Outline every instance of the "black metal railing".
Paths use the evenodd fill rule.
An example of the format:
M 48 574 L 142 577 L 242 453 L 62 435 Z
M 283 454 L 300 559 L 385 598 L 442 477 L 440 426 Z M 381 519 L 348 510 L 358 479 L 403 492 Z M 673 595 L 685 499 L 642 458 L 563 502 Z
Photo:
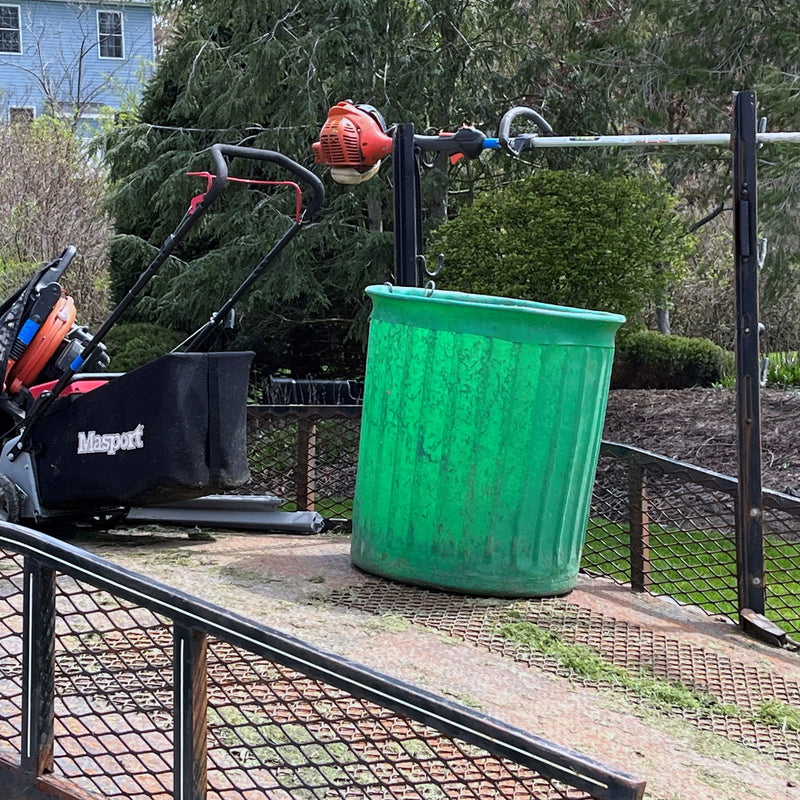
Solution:
M 40 800 L 54 795 L 69 800 L 128 798 L 139 800 L 256 800 L 262 798 L 564 798 L 642 798 L 645 783 L 563 748 L 323 651 L 26 528 L 0 522 L 0 797 Z
M 606 442 L 602 443 L 581 569 L 589 574 L 605 576 L 630 585 L 633 590 L 667 595 L 684 604 L 691 604 L 738 621 L 741 613 L 737 589 L 739 581 L 761 580 L 761 576 L 745 574 L 735 546 L 737 479 L 634 448 Z M 800 604 L 797 600 L 800 583 L 800 499 L 766 489 L 762 491 L 763 527 L 767 617 L 791 636 L 800 638 Z
M 681 603 L 696 605 L 713 614 L 722 614 L 739 623 L 741 611 L 737 588 L 739 581 L 762 580 L 760 575 L 743 575 L 735 540 L 737 479 L 627 446 L 602 442 L 582 565 L 586 574 L 609 577 L 636 590 L 668 595 Z M 254 478 L 248 490 L 279 494 L 288 501 L 286 508 L 315 509 L 327 518 L 350 521 L 357 466 L 361 406 L 294 406 L 250 407 L 250 468 Z M 762 500 L 767 617 L 791 636 L 800 638 L 800 499 L 765 489 Z

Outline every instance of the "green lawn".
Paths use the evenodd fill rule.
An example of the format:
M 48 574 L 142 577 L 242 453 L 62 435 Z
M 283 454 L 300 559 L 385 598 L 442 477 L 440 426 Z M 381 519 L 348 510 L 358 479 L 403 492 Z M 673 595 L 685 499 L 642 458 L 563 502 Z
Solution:
M 696 605 L 712 613 L 721 613 L 737 620 L 737 591 L 735 543 L 732 537 L 716 531 L 684 531 L 650 525 L 649 560 L 650 592 L 672 596 L 680 603 Z M 787 541 L 774 537 L 765 544 L 765 564 L 767 584 L 767 615 L 793 637 L 800 636 L 800 541 Z M 606 576 L 623 583 L 630 582 L 630 553 L 627 527 L 599 518 L 593 518 L 589 521 L 581 568 L 589 574 Z
M 331 518 L 338 519 L 352 519 L 353 500 L 351 498 L 332 496 L 327 497 L 318 495 L 315 498 L 314 507 L 317 512 L 327 519 Z M 297 510 L 297 502 L 291 501 L 281 505 L 278 510 L 283 511 L 293 511 Z

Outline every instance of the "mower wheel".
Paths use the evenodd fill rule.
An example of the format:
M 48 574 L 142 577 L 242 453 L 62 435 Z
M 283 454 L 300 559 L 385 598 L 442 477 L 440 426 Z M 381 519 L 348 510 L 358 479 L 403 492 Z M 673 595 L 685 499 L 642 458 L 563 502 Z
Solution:
M 0 473 L 0 521 L 5 521 L 13 523 L 19 522 L 23 504 L 23 499 L 22 494 L 19 488 L 7 475 Z

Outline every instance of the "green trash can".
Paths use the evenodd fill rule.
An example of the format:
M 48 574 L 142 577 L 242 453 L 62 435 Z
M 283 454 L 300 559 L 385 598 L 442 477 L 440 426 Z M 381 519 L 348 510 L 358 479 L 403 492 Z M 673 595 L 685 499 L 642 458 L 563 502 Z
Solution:
M 578 572 L 604 420 L 616 332 L 624 316 L 498 297 L 385 285 L 366 288 L 373 303 L 370 331 L 351 547 L 352 563 L 368 572 L 403 582 L 478 595 L 515 596 L 553 596 L 572 590 Z

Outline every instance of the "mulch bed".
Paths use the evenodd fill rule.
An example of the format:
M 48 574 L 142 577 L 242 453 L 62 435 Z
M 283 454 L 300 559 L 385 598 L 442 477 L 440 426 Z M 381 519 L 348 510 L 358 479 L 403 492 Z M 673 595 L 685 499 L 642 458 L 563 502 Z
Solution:
M 737 473 L 737 439 L 736 394 L 733 389 L 689 389 L 685 390 L 615 390 L 610 392 L 603 438 L 609 441 L 636 446 L 655 453 L 735 477 Z M 762 464 L 763 486 L 800 497 L 800 392 L 767 388 L 761 394 Z

